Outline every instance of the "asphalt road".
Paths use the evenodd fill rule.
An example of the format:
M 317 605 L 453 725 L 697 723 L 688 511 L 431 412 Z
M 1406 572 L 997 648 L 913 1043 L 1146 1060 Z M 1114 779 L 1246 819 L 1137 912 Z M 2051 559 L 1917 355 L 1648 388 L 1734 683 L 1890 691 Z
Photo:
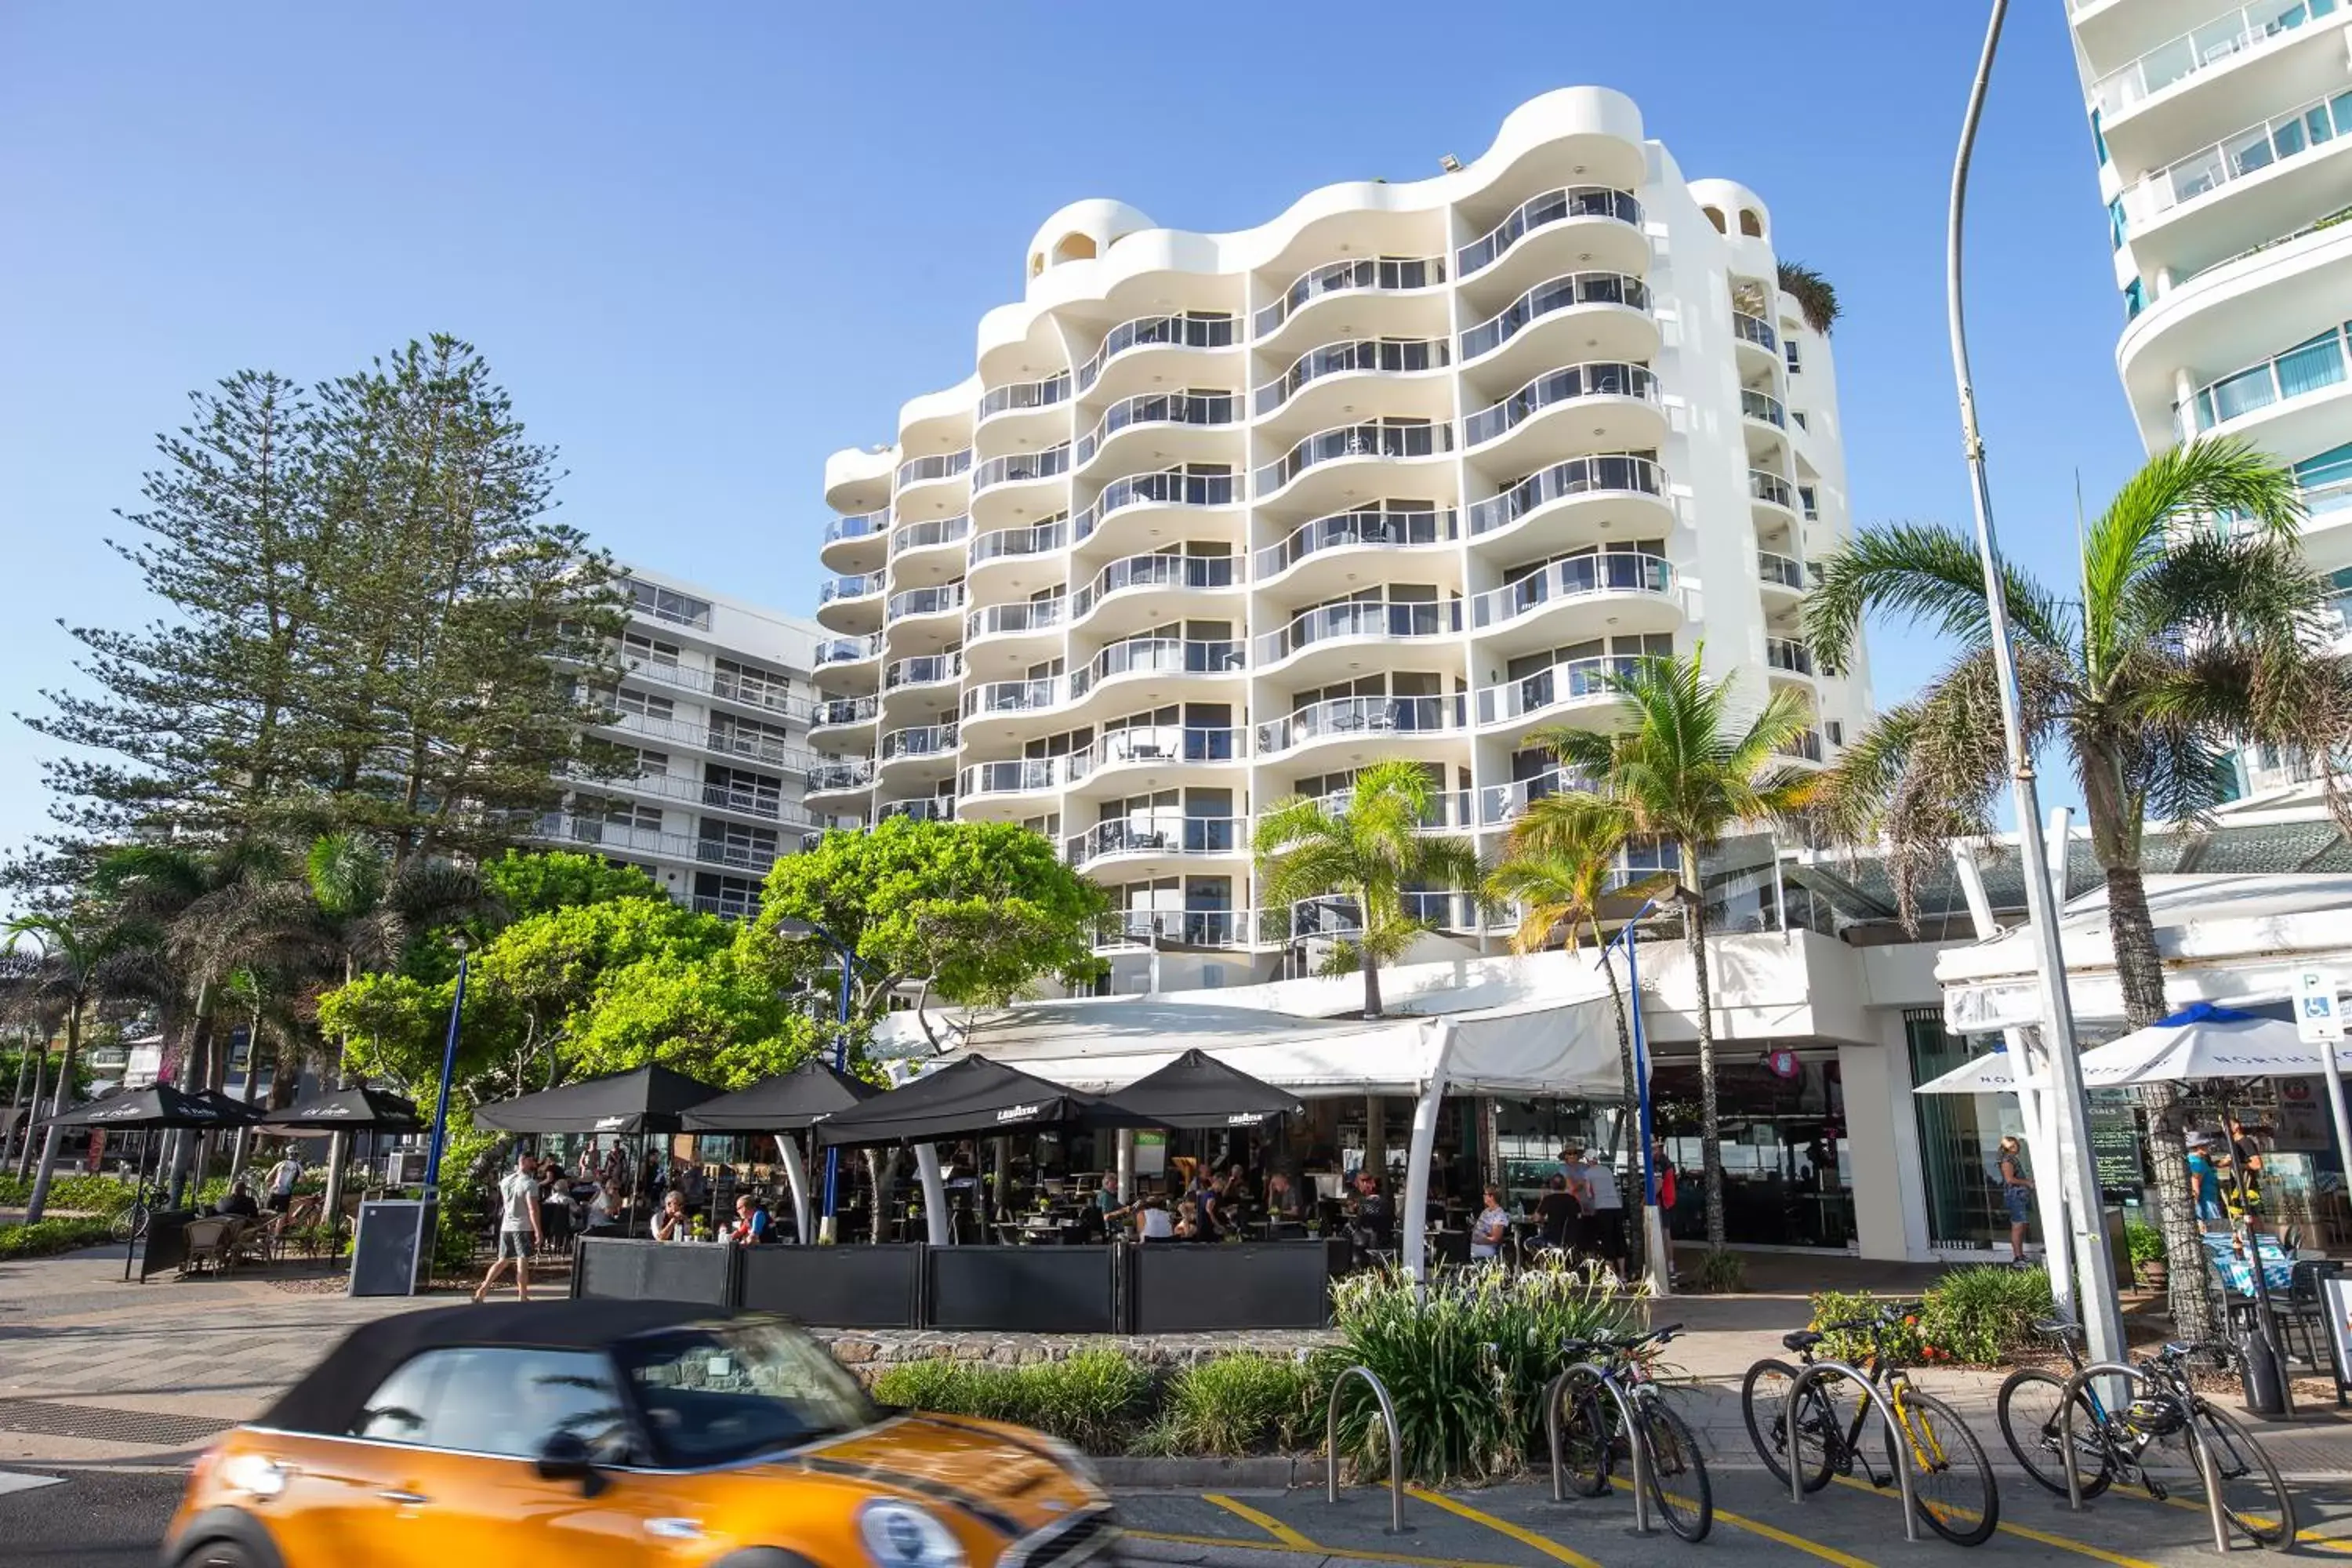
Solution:
M 155 1568 L 158 1542 L 182 1491 L 184 1478 L 175 1473 L 89 1471 L 72 1473 L 51 1484 L 26 1486 L 33 1472 L 0 1472 L 0 1563 L 37 1568 Z

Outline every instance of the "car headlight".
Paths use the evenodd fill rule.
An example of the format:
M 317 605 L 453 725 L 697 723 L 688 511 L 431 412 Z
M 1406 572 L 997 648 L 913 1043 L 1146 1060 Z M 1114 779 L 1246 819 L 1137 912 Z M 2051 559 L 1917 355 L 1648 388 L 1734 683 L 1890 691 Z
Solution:
M 967 1568 L 967 1556 L 954 1534 L 933 1514 L 910 1503 L 887 1499 L 868 1502 L 859 1510 L 858 1526 L 869 1559 L 880 1568 Z
M 1100 1474 L 1089 1457 L 1074 1446 L 1061 1439 L 1046 1437 L 1044 1446 L 1061 1465 L 1087 1485 L 1097 1490 L 1104 1489 Z

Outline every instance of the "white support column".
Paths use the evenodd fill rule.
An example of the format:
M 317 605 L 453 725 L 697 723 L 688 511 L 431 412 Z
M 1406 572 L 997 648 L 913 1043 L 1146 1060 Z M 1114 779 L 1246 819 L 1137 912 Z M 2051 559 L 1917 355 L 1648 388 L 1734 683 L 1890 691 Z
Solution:
M 800 1245 L 809 1245 L 814 1239 L 812 1207 L 807 1173 L 796 1139 L 789 1133 L 779 1133 L 776 1140 L 793 1199 L 795 1219 L 795 1237 Z
M 1123 1206 L 1132 1203 L 1135 1194 L 1135 1131 L 1131 1129 L 1121 1129 L 1116 1133 L 1117 1148 L 1116 1194 L 1119 1205 Z
M 1426 1279 L 1425 1234 L 1430 1171 L 1439 1110 L 1444 1092 L 1447 1063 L 1455 1026 L 1449 1018 L 1432 1026 L 1440 1031 L 1432 1074 L 1416 1103 L 1412 1127 L 1406 1179 L 1397 1220 L 1402 1267 L 1407 1275 L 1419 1282 Z
M 916 1165 L 923 1196 L 928 1242 L 932 1246 L 942 1247 L 952 1245 L 952 1233 L 937 1145 L 926 1143 L 915 1146 Z

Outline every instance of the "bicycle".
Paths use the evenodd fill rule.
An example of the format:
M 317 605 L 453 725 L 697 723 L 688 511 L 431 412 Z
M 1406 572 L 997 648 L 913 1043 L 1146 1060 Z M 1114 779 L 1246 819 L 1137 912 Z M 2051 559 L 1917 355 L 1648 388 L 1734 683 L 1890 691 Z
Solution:
M 110 1222 L 110 1234 L 114 1240 L 127 1242 L 143 1238 L 151 1217 L 151 1205 L 143 1197 L 113 1215 Z
M 1623 1395 L 1636 1429 L 1619 1436 L 1612 1425 L 1622 1418 L 1615 1401 L 1595 1384 L 1591 1373 L 1563 1392 L 1573 1407 L 1559 1426 L 1562 1465 L 1570 1486 L 1581 1497 L 1598 1497 L 1609 1491 L 1619 1449 L 1638 1441 L 1646 1449 L 1647 1464 L 1636 1472 L 1645 1480 L 1650 1500 L 1677 1538 L 1696 1543 L 1710 1531 L 1713 1515 L 1711 1488 L 1698 1440 L 1687 1423 L 1670 1405 L 1638 1351 L 1667 1343 L 1682 1331 L 1678 1323 L 1629 1337 L 1599 1336 L 1565 1341 L 1561 1352 L 1570 1364 L 1590 1361 L 1600 1368 L 1599 1376 Z
M 2293 1500 L 2273 1463 L 2242 1422 L 2194 1392 L 2188 1363 L 2201 1352 L 2236 1357 L 2236 1348 L 2222 1342 L 2175 1342 L 2132 1363 L 2152 1380 L 2122 1411 L 2111 1411 L 2091 1383 L 2076 1390 L 2074 1449 L 2080 1495 L 2086 1500 L 2103 1494 L 2116 1479 L 2136 1480 L 2159 1502 L 2171 1494 L 2147 1464 L 2150 1449 L 2169 1440 L 2200 1441 L 2210 1457 L 2223 1510 L 2233 1526 L 2259 1546 L 2284 1549 L 2296 1534 Z M 2042 1369 L 2020 1369 L 2004 1381 L 1998 1396 L 1998 1419 L 2007 1445 L 2034 1481 L 2063 1497 L 2068 1490 L 2063 1458 L 2064 1418 L 2061 1402 L 2066 1379 Z M 2036 1331 L 2061 1345 L 2074 1373 L 2084 1370 L 2079 1325 L 2052 1318 L 2034 1324 Z M 2194 1452 L 2185 1456 L 2194 1474 Z
M 1937 1533 L 1958 1544 L 1977 1545 L 1990 1538 L 1999 1522 L 1999 1500 L 1995 1480 L 1981 1446 L 1958 1415 L 1943 1402 L 1919 1390 L 1886 1351 L 1886 1333 L 1900 1321 L 1895 1309 L 1884 1306 L 1874 1318 L 1848 1320 L 1784 1334 L 1781 1343 L 1800 1358 L 1800 1366 L 1769 1357 L 1751 1365 L 1743 1381 L 1741 1411 L 1751 1438 L 1766 1467 L 1784 1487 L 1790 1480 L 1788 1397 L 1803 1371 L 1817 1365 L 1817 1349 L 1832 1332 L 1868 1333 L 1872 1349 L 1858 1371 L 1881 1395 L 1895 1426 L 1886 1436 L 1887 1472 L 1882 1478 L 1863 1447 L 1862 1436 L 1871 1416 L 1865 1397 L 1857 1397 L 1850 1420 L 1841 1418 L 1832 1390 L 1835 1379 L 1808 1383 L 1798 1415 L 1798 1465 L 1804 1491 L 1825 1488 L 1832 1474 L 1851 1477 L 1858 1461 L 1871 1487 L 1882 1489 L 1898 1481 L 1894 1466 L 1908 1462 L 1916 1510 Z

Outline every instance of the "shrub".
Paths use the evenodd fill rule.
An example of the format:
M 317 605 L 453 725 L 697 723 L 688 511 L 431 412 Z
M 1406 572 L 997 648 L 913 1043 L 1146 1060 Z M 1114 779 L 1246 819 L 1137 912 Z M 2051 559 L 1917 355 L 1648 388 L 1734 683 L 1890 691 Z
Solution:
M 1744 1260 L 1740 1255 L 1727 1249 L 1709 1251 L 1705 1255 L 1699 1273 L 1699 1283 L 1703 1290 L 1712 1293 L 1738 1293 L 1746 1290 Z
M 54 1175 L 46 1202 L 48 1209 L 99 1214 L 110 1216 L 130 1208 L 138 1192 L 134 1183 L 105 1175 L 59 1173 Z M 20 1206 L 28 1201 L 34 1179 L 31 1175 L 22 1178 L 0 1175 L 0 1204 Z
M 1215 1358 L 1181 1370 L 1166 1384 L 1159 1418 L 1143 1441 L 1148 1450 L 1158 1453 L 1227 1457 L 1295 1449 L 1318 1440 L 1326 1386 L 1318 1372 L 1307 1363 L 1265 1355 L 1244 1353 Z
M 2031 1324 L 2054 1310 L 2046 1269 L 1982 1266 L 1953 1269 L 1925 1289 L 1916 1310 L 1882 1338 L 1889 1357 L 1909 1363 L 1951 1362 L 1987 1365 L 2004 1362 L 2013 1352 L 2038 1342 Z M 1868 1319 L 1890 1301 L 1866 1293 L 1820 1292 L 1811 1298 L 1815 1330 L 1835 1321 Z M 1821 1348 L 1825 1354 L 1857 1363 L 1870 1352 L 1871 1338 L 1867 1332 L 1832 1333 Z
M 2154 1225 L 2135 1221 L 2126 1223 L 2125 1234 L 2129 1260 L 2136 1268 L 2153 1263 L 2167 1260 L 2167 1252 L 2161 1229 Z
M 1810 1298 L 1812 1312 L 1810 1327 L 1826 1332 L 1827 1325 L 1837 1321 L 1871 1320 L 1894 1300 L 1866 1292 L 1822 1291 Z M 1880 1331 L 1879 1340 L 1892 1361 L 1913 1365 L 1926 1359 L 1917 1313 L 1906 1314 L 1898 1325 Z M 1873 1335 L 1867 1331 L 1851 1330 L 1830 1332 L 1817 1353 L 1860 1366 L 1873 1351 Z
M 1087 1349 L 1064 1360 L 1015 1367 L 939 1359 L 903 1363 L 886 1369 L 874 1379 L 873 1393 L 884 1404 L 1031 1426 L 1097 1453 L 1118 1451 L 1141 1421 L 1153 1383 L 1150 1372 L 1126 1356 L 1110 1349 Z
M 1382 1381 L 1395 1406 L 1405 1472 L 1432 1484 L 1457 1479 L 1483 1479 L 1517 1471 L 1543 1445 L 1541 1397 L 1564 1363 L 1559 1346 L 1568 1339 L 1624 1329 L 1641 1297 L 1622 1293 L 1614 1277 L 1597 1268 L 1581 1269 L 1536 1268 L 1513 1276 L 1497 1269 L 1450 1271 L 1433 1278 L 1423 1292 L 1411 1279 L 1393 1269 L 1355 1275 L 1333 1286 L 1334 1322 L 1341 1342 L 1318 1357 L 1318 1369 L 1327 1378 L 1349 1364 L 1364 1364 Z M 1381 1465 L 1384 1435 L 1370 1390 L 1354 1379 L 1341 1395 L 1339 1447 L 1368 1469 Z
M 26 1258 L 47 1256 L 106 1243 L 112 1239 L 109 1221 L 86 1218 L 46 1218 L 37 1223 L 0 1228 L 0 1259 Z

